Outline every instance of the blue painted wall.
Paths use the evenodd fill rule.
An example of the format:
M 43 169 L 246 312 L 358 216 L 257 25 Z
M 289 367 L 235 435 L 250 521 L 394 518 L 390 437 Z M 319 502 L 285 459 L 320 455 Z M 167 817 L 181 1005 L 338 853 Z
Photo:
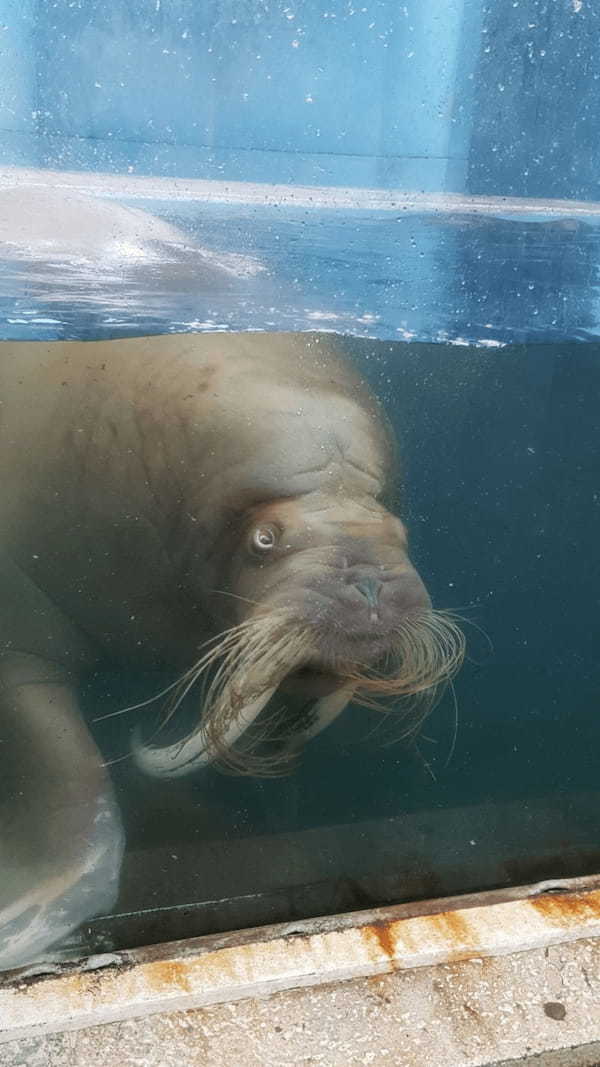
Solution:
M 600 9 L 588 0 L 430 0 L 173 0 L 0 0 L 0 162 L 174 176 L 545 196 L 598 198 L 600 93 Z
M 596 0 L 524 0 L 484 4 L 479 62 L 476 73 L 476 93 L 469 163 L 469 184 L 472 192 L 538 197 L 548 196 L 600 200 L 600 6 Z
M 27 15 L 19 15 L 11 0 L 0 0 L 0 17 L 10 24 L 24 70 L 17 79 L 27 106 L 22 109 L 23 144 L 29 144 L 30 114 L 37 109 L 38 159 L 47 166 L 78 167 L 162 175 L 423 188 L 463 187 L 467 154 L 469 117 L 460 107 L 457 83 L 469 75 L 464 63 L 464 22 L 479 22 L 478 2 L 451 0 L 427 5 L 420 0 L 370 0 L 365 5 L 342 0 L 202 0 L 57 0 L 32 0 Z
M 26 164 L 37 162 L 38 136 L 38 116 L 36 110 L 37 93 L 36 86 L 37 75 L 35 37 L 36 12 L 38 0 L 0 0 L 0 161 L 6 164 Z

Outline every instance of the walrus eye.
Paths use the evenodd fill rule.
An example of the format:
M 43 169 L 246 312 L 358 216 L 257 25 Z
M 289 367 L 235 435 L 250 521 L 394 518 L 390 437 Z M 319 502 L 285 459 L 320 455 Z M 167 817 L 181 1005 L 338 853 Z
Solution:
M 267 553 L 275 547 L 279 538 L 279 531 L 275 526 L 269 525 L 258 526 L 252 533 L 250 540 L 251 547 L 254 552 L 258 554 L 263 554 Z

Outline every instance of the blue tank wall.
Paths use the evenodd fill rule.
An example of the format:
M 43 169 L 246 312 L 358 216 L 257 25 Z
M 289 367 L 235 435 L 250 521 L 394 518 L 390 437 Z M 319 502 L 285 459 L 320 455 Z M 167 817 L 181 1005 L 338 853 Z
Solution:
M 596 133 L 600 114 L 600 69 L 597 59 L 600 10 L 586 0 L 531 0 L 487 5 L 483 0 L 364 0 L 119 0 L 0 0 L 0 162 L 174 176 L 545 196 L 597 198 L 600 146 Z
M 436 189 L 463 187 L 470 130 L 470 114 L 462 105 L 462 83 L 470 73 L 465 60 L 465 27 L 479 22 L 478 2 L 453 0 L 427 5 L 418 0 L 376 0 L 364 6 L 338 0 L 275 0 L 133 0 L 37 1 L 26 15 L 18 15 L 12 1 L 0 0 L 0 17 L 12 26 L 13 46 L 20 54 L 21 131 L 24 155 L 29 149 L 32 163 L 163 175 Z M 30 143 L 31 113 L 36 115 L 37 142 Z M 471 69 L 477 56 L 471 45 Z M 0 79 L 15 77 L 3 70 Z
M 493 3 L 484 6 L 476 80 L 477 92 L 469 159 L 469 185 L 471 192 L 537 197 L 563 197 L 600 200 L 600 5 L 589 0 L 520 0 L 517 4 Z
M 36 85 L 37 71 L 35 36 L 36 14 L 38 0 L 0 0 L 0 162 L 7 164 L 27 164 L 37 161 L 39 119 L 36 111 L 37 93 Z

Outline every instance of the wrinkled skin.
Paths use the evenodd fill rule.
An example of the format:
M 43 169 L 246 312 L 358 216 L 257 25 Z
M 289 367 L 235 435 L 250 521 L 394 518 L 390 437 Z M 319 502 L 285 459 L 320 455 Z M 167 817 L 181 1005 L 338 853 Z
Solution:
M 320 631 L 321 659 L 324 667 L 340 659 L 374 661 L 386 650 L 388 632 L 404 614 L 429 607 L 429 599 L 422 582 L 408 558 L 406 533 L 402 523 L 369 497 L 351 499 L 348 486 L 335 499 L 321 489 L 303 496 L 298 500 L 271 502 L 251 510 L 250 529 L 274 526 L 280 533 L 280 541 L 266 559 L 253 559 L 243 539 L 228 570 L 228 582 L 240 595 L 260 603 L 262 611 L 290 605 L 295 615 Z M 238 617 L 248 613 L 239 602 L 236 606 Z
M 160 337 L 110 342 L 3 343 L 0 347 L 0 581 L 0 729 L 12 731 L 0 758 L 10 761 L 17 752 L 21 801 L 5 795 L 0 835 L 0 968 L 27 961 L 87 916 L 112 905 L 122 850 L 121 830 L 107 773 L 78 713 L 78 679 L 102 654 L 139 669 L 160 664 L 176 677 L 197 661 L 202 644 L 234 626 L 262 619 L 291 619 L 307 635 L 287 662 L 286 620 L 277 632 L 282 650 L 278 669 L 258 685 L 249 665 L 229 705 L 238 707 L 223 744 L 232 745 L 279 687 L 317 700 L 318 712 L 300 740 L 306 740 L 332 721 L 352 696 L 351 668 L 372 666 L 384 655 L 401 621 L 430 608 L 427 592 L 408 558 L 405 528 L 382 504 L 394 469 L 392 444 L 383 415 L 331 336 L 246 334 Z M 198 731 L 184 760 L 178 748 L 137 746 L 138 763 L 154 774 L 184 773 L 217 757 L 218 751 Z M 52 839 L 52 854 L 28 847 L 36 837 Z

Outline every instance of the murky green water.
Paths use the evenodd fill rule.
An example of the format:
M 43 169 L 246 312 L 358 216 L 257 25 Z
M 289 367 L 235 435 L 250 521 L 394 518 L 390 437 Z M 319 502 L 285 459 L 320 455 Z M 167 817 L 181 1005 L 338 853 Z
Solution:
M 439 345 L 410 345 L 353 340 L 348 347 L 386 407 L 400 443 L 403 476 L 397 492 L 398 509 L 409 526 L 413 556 L 437 606 L 461 613 L 468 642 L 468 659 L 460 675 L 415 740 L 387 744 L 390 719 L 355 707 L 310 744 L 292 776 L 270 780 L 224 776 L 211 769 L 162 785 L 142 777 L 126 759 L 112 767 L 128 841 L 117 921 L 97 920 L 89 927 L 93 944 L 127 944 L 373 904 L 579 875 L 597 870 L 600 859 L 600 807 L 598 753 L 600 670 L 597 642 L 600 595 L 600 478 L 597 401 L 600 390 L 600 349 L 590 344 L 522 346 L 495 351 Z M 85 703 L 90 718 L 148 694 L 148 680 L 113 670 L 90 677 Z M 94 728 L 108 759 L 126 753 L 133 712 Z

